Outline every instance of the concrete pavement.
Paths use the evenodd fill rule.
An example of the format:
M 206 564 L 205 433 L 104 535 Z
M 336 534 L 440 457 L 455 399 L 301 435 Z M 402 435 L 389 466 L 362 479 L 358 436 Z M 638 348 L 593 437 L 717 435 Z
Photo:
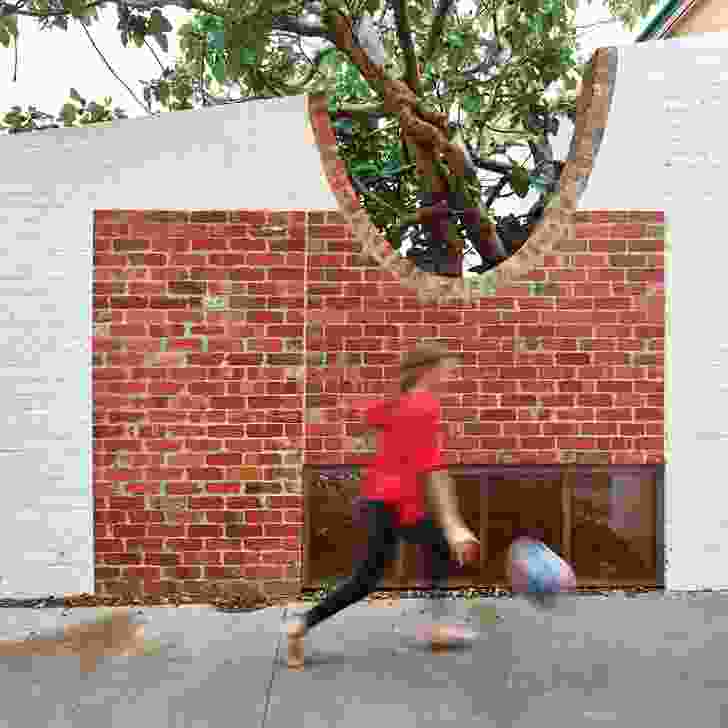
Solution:
M 311 632 L 307 639 L 307 663 L 304 672 L 290 672 L 285 666 L 285 642 L 280 631 L 285 618 L 309 605 L 230 614 L 207 607 L 140 607 L 148 639 L 159 639 L 163 646 L 156 655 L 105 659 L 94 673 L 82 677 L 73 658 L 0 658 L 0 728 L 122 727 L 219 728 L 235 725 L 256 728 L 394 725 L 406 727 L 449 724 L 521 728 L 552 725 L 568 728 L 606 724 L 625 726 L 696 724 L 704 728 L 728 726 L 728 677 L 724 671 L 728 644 L 728 594 L 693 595 L 581 596 L 564 598 L 552 612 L 541 612 L 520 599 L 453 600 L 449 605 L 454 618 L 482 631 L 471 648 L 434 655 L 411 642 L 417 625 L 427 620 L 427 600 L 406 599 L 383 606 L 378 600 L 355 605 Z M 0 639 L 19 639 L 32 630 L 45 634 L 65 624 L 93 618 L 97 609 L 0 609 Z M 491 620 L 493 606 L 501 619 Z

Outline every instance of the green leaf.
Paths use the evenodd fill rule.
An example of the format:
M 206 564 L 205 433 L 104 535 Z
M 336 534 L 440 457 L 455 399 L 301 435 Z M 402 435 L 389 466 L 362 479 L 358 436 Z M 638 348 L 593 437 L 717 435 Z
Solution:
M 514 166 L 511 173 L 511 177 L 510 186 L 519 198 L 525 198 L 529 191 L 530 185 L 528 172 L 520 166 Z
M 337 48 L 332 46 L 321 51 L 318 55 L 319 60 L 321 65 L 330 65 L 333 63 L 337 62 L 337 58 L 338 52 Z
M 563 47 L 559 49 L 559 58 L 563 64 L 571 64 L 575 65 L 575 61 L 573 55 L 573 53 L 571 49 L 567 47 Z
M 540 176 L 528 175 L 529 186 L 536 188 L 540 192 L 544 192 L 548 185 L 545 179 Z
M 158 87 L 159 101 L 163 106 L 167 106 L 169 98 L 171 93 L 170 88 L 168 83 L 164 81 L 160 82 Z
M 224 83 L 226 75 L 225 64 L 223 58 L 220 56 L 211 68 L 212 75 L 217 82 L 221 85 Z
M 7 48 L 10 44 L 11 37 L 4 23 L 0 23 L 0 44 Z
M 401 166 L 397 161 L 392 160 L 385 163 L 382 168 L 381 172 L 382 176 L 391 177 L 395 176 L 399 173 Z
M 202 13 L 194 14 L 190 22 L 191 26 L 197 31 L 206 32 L 219 27 L 222 21 L 222 20 L 214 16 L 209 15 Z
M 76 15 L 80 10 L 80 5 L 79 0 L 62 0 L 61 4 L 64 10 L 71 13 L 72 15 Z
M 59 118 L 59 120 L 63 121 L 66 126 L 72 126 L 77 117 L 78 111 L 75 105 L 66 102 L 62 108 Z
M 373 162 L 367 161 L 368 162 L 363 162 L 351 165 L 351 173 L 355 176 L 365 176 L 374 175 L 378 174 L 378 168 Z
M 257 54 L 255 50 L 250 48 L 240 48 L 240 61 L 243 66 L 252 66 L 256 65 L 257 61 Z
M 461 105 L 464 111 L 471 113 L 476 113 L 480 111 L 482 107 L 482 97 L 473 95 L 468 95 L 463 98 Z
M 157 9 L 155 9 L 147 21 L 146 26 L 147 33 L 150 35 L 158 35 L 161 31 L 161 15 Z
M 70 98 L 77 102 L 82 106 L 84 106 L 86 102 L 85 101 L 80 95 L 75 88 L 72 87 L 70 90 Z
M 225 41 L 224 43 L 225 36 L 224 31 L 220 30 L 208 31 L 207 38 L 208 46 L 213 49 L 217 51 L 223 51 L 225 48 Z
M 448 44 L 456 48 L 463 48 L 465 43 L 462 34 L 454 31 L 448 34 L 447 39 Z
M 18 32 L 17 15 L 8 15 L 0 18 L 0 22 L 7 28 L 7 32 L 14 38 L 17 38 Z
M 342 119 L 337 119 L 332 125 L 337 129 L 344 130 L 348 132 L 353 132 L 353 120 L 344 118 Z

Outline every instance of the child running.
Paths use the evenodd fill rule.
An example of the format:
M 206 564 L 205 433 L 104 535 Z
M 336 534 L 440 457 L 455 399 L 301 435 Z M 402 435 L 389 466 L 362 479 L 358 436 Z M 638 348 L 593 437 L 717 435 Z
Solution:
M 457 508 L 453 486 L 441 457 L 440 436 L 440 401 L 435 393 L 449 370 L 456 365 L 458 357 L 438 346 L 422 345 L 405 355 L 401 366 L 400 395 L 393 400 L 380 401 L 367 408 L 365 418 L 367 425 L 378 430 L 377 453 L 361 489 L 364 518 L 368 530 L 367 553 L 351 578 L 303 616 L 287 625 L 289 668 L 302 669 L 304 660 L 303 639 L 309 630 L 374 591 L 389 564 L 395 559 L 400 539 L 429 547 L 431 551 L 431 578 L 433 589 L 433 625 L 427 634 L 432 647 L 443 647 L 466 636 L 466 631 L 439 623 L 444 611 L 441 588 L 447 579 L 451 554 L 462 564 L 469 549 L 479 541 L 464 524 Z M 427 495 L 432 514 L 428 515 Z

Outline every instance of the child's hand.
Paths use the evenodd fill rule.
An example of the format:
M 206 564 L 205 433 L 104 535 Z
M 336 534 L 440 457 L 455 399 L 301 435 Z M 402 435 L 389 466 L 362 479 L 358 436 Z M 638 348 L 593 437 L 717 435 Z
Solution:
M 451 528 L 447 535 L 457 561 L 461 567 L 467 563 L 478 559 L 480 542 L 474 534 L 466 526 L 459 526 Z
M 468 564 L 468 565 L 476 563 L 480 560 L 480 544 L 479 540 L 473 537 L 471 540 L 457 544 L 455 548 L 457 561 L 461 568 Z

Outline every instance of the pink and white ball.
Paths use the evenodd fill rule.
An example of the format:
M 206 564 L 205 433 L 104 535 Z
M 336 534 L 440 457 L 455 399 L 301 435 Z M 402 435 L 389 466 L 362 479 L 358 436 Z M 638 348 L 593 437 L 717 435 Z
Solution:
M 515 539 L 510 548 L 507 561 L 509 579 L 513 593 L 536 599 L 543 602 L 546 597 L 553 599 L 554 595 L 575 590 L 576 578 L 572 567 L 563 559 L 542 542 L 526 537 Z

